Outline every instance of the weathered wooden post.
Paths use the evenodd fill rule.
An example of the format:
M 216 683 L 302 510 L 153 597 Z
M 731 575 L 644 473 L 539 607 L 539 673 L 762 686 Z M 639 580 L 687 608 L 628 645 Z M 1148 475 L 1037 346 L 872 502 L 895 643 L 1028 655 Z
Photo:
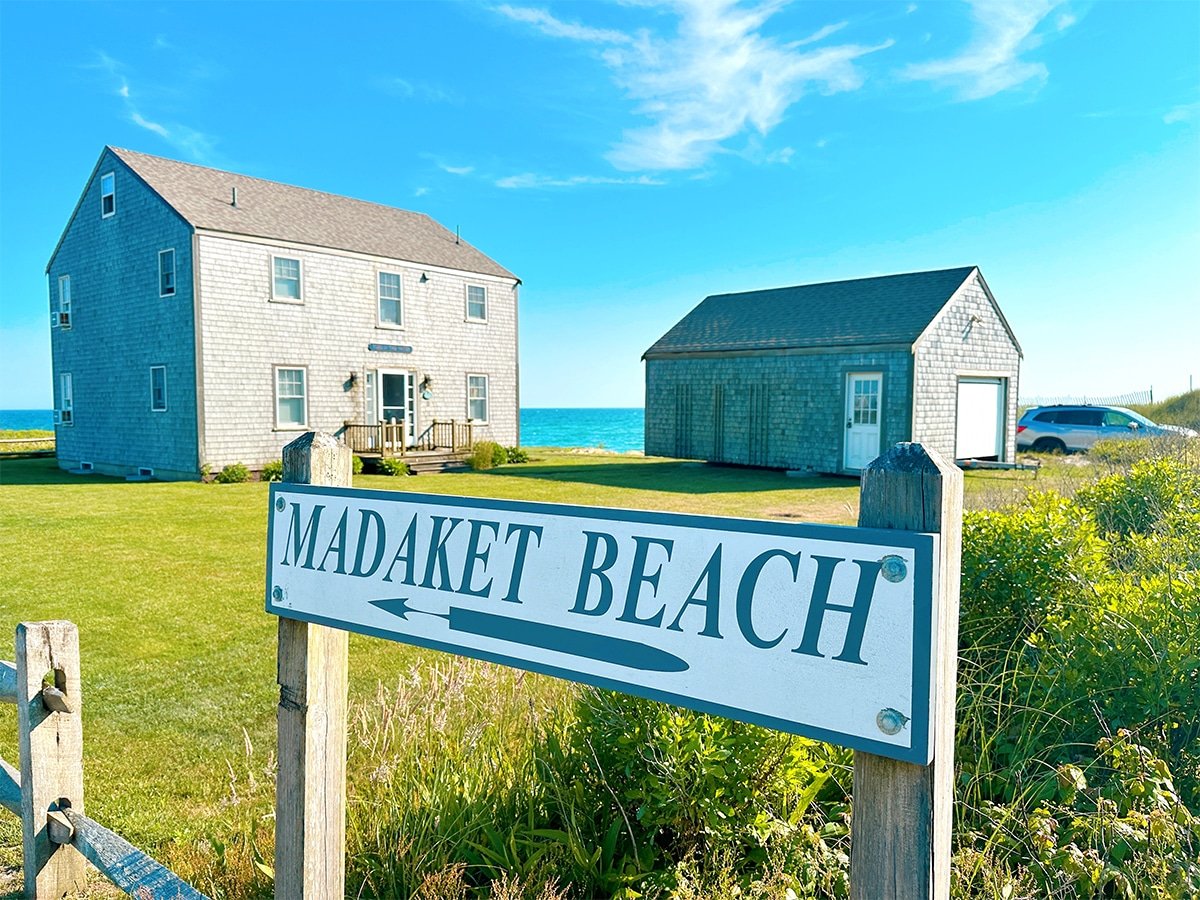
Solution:
M 281 617 L 278 632 L 278 767 L 276 800 L 275 895 L 280 900 L 326 900 L 343 897 L 345 889 L 345 841 L 348 631 Z M 332 486 L 351 486 L 352 456 L 350 449 L 328 434 L 308 432 L 283 448 L 284 482 Z
M 868 466 L 862 475 L 859 526 L 940 534 L 940 554 L 933 606 L 936 627 L 934 647 L 935 688 L 930 710 L 933 759 L 928 767 L 857 751 L 854 755 L 852 836 L 851 840 L 851 895 L 854 900 L 945 900 L 949 894 L 953 790 L 955 690 L 957 654 L 962 505 L 962 473 L 919 443 L 898 444 Z
M 83 813 L 82 727 L 78 630 L 74 624 L 64 621 L 19 624 L 16 631 L 16 678 L 25 897 L 29 900 L 56 898 L 84 888 L 86 881 L 86 860 L 72 848 L 58 846 L 51 841 L 47 823 L 48 815 L 66 805 Z M 53 684 L 44 685 L 44 678 L 52 672 Z

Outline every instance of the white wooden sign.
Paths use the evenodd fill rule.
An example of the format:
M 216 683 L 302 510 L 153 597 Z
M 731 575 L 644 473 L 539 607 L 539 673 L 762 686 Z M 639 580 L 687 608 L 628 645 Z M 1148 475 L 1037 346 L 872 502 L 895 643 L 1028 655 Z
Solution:
M 922 765 L 932 760 L 930 714 L 933 674 L 936 535 L 896 531 L 290 484 L 272 485 L 268 535 L 267 612 L 505 664 L 686 706 Z

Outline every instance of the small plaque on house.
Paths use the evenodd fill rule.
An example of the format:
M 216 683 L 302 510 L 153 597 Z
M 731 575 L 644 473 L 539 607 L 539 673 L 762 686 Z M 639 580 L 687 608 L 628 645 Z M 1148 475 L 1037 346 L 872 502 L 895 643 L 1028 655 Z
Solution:
M 406 345 L 394 345 L 390 344 L 368 343 L 368 350 L 379 352 L 404 353 L 413 353 L 413 347 Z

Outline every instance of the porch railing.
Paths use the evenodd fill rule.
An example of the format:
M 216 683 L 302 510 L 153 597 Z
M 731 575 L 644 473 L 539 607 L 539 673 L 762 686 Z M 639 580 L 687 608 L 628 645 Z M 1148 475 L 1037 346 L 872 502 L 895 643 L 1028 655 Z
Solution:
M 474 444 L 473 423 L 454 420 L 435 420 L 409 444 L 406 437 L 406 423 L 394 420 L 385 422 L 371 423 L 344 422 L 342 438 L 354 453 L 390 457 L 402 457 L 407 453 L 415 451 L 447 450 L 453 452 L 469 450 Z

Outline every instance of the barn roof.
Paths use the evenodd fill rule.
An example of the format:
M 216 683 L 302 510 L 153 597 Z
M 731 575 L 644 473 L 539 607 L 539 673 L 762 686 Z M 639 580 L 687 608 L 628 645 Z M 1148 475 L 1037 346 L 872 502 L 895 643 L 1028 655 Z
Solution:
M 516 279 L 512 273 L 424 214 L 122 149 L 107 148 L 195 228 L 349 251 L 469 272 Z M 237 207 L 231 204 L 232 189 L 237 188 Z
M 650 348 L 645 357 L 674 353 L 763 349 L 815 348 L 875 344 L 913 344 L 976 268 L 969 266 L 956 268 L 708 296 Z

